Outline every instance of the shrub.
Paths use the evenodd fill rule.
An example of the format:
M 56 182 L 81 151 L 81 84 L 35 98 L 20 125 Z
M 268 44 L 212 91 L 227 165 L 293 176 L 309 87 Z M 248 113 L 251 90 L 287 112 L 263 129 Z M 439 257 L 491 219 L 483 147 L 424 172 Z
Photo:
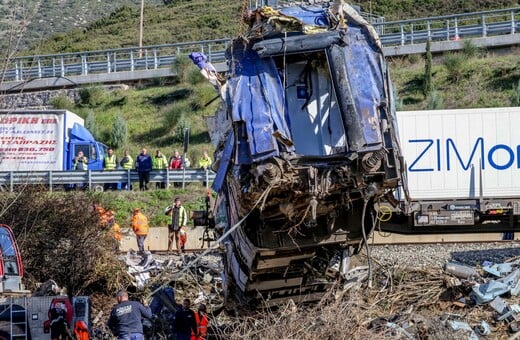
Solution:
M 102 88 L 100 87 L 84 87 L 86 88 L 81 88 L 78 93 L 79 94 L 80 102 L 81 105 L 86 106 L 92 107 L 100 105 L 103 102 L 104 98 L 104 92 Z
M 184 138 L 185 130 L 190 128 L 189 127 L 189 123 L 186 119 L 184 114 L 182 114 L 176 126 L 175 131 L 175 138 L 176 142 L 180 143 L 184 143 Z
M 102 292 L 111 293 L 131 283 L 120 261 L 113 255 L 116 244 L 110 230 L 104 228 L 100 223 L 98 215 L 90 212 L 95 201 L 90 194 L 81 192 L 67 193 L 52 193 L 35 191 L 31 189 L 22 192 L 16 197 L 10 198 L 6 195 L 0 199 L 2 206 L 7 207 L 2 213 L 2 220 L 10 222 L 17 239 L 27 273 L 26 277 L 28 288 L 33 289 L 37 284 L 52 278 L 61 286 L 66 287 L 70 296 Z
M 197 67 L 193 66 L 188 68 L 187 73 L 186 79 L 188 83 L 192 85 L 196 85 L 206 80 Z
M 177 75 L 177 77 L 180 81 L 185 82 L 187 81 L 188 77 L 188 72 L 192 65 L 193 65 L 191 61 L 188 56 L 184 55 L 180 55 L 176 56 L 172 66 L 173 70 Z
M 469 58 L 476 57 L 478 54 L 480 50 L 472 41 L 473 40 L 464 40 L 463 47 L 462 51 L 465 56 Z
M 428 95 L 427 98 L 426 109 L 431 110 L 435 110 L 442 109 L 444 105 L 444 102 L 442 96 L 436 90 L 432 90 Z
M 169 127 L 173 128 L 178 125 L 179 122 L 185 117 L 185 113 L 191 112 L 190 103 L 186 101 L 178 101 L 168 106 L 164 113 L 164 124 Z
M 446 68 L 448 73 L 448 77 L 452 82 L 456 82 L 460 80 L 463 76 L 465 71 L 464 67 L 466 59 L 464 56 L 456 54 L 447 54 L 444 58 L 443 64 Z
M 74 107 L 74 103 L 70 100 L 68 96 L 64 94 L 58 94 L 60 95 L 54 97 L 50 100 L 50 104 L 51 104 L 53 108 L 57 109 L 72 110 Z
M 431 41 L 429 38 L 426 44 L 425 64 L 424 85 L 423 92 L 426 97 L 427 95 L 431 93 L 433 89 L 432 72 L 432 60 L 431 45 Z
M 96 123 L 94 113 L 91 111 L 89 111 L 85 119 L 85 127 L 94 137 L 94 138 L 98 139 L 99 135 L 99 130 Z
M 123 147 L 126 143 L 128 136 L 128 131 L 127 124 L 124 118 L 119 114 L 116 117 L 112 130 L 111 140 L 112 142 L 112 146 L 115 148 L 119 148 Z
M 513 83 L 513 93 L 511 97 L 511 105 L 514 106 L 520 106 L 520 78 L 516 86 Z

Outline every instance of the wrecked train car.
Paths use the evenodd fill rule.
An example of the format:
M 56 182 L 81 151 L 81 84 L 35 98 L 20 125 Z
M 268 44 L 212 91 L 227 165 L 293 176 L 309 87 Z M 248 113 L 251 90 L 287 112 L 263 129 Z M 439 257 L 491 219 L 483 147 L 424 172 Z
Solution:
M 218 194 L 214 214 L 216 228 L 226 236 L 222 245 L 225 260 L 224 289 L 228 306 L 254 306 L 260 303 L 274 305 L 288 298 L 304 301 L 318 300 L 340 274 L 348 270 L 348 258 L 359 251 L 374 226 L 375 217 L 373 205 L 384 197 L 390 197 L 401 182 L 401 157 L 398 143 L 391 85 L 380 41 L 374 29 L 349 5 L 333 5 L 322 7 L 295 6 L 276 9 L 265 7 L 250 12 L 246 19 L 249 29 L 245 35 L 234 40 L 227 52 L 229 69 L 226 80 L 219 79 L 213 68 L 198 56 L 192 56 L 207 77 L 219 88 L 223 101 L 222 109 L 208 123 L 212 140 L 217 146 L 215 168 L 217 175 L 212 187 Z

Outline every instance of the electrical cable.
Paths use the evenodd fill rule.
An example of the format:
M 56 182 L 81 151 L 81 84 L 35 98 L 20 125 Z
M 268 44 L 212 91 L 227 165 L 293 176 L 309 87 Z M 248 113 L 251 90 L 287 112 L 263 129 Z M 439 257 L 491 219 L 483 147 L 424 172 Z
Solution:
M 365 219 L 366 209 L 368 204 L 368 200 L 366 198 L 364 201 L 362 214 L 361 225 L 363 240 L 366 248 L 368 265 L 368 287 L 372 289 L 372 264 L 370 252 L 370 248 L 367 241 L 367 237 L 365 229 Z
M 175 273 L 173 279 L 180 277 L 180 275 L 186 271 L 197 263 L 205 256 L 210 252 L 218 247 L 220 243 L 225 239 L 241 225 L 258 205 L 260 202 L 264 201 L 265 198 L 269 193 L 272 187 L 270 184 L 262 194 L 255 203 L 247 214 L 239 221 L 216 240 L 213 246 L 208 247 L 205 251 L 200 254 L 194 259 L 186 264 L 184 268 L 179 271 Z M 149 298 L 162 289 L 170 283 L 165 283 L 160 286 L 150 293 L 146 298 Z

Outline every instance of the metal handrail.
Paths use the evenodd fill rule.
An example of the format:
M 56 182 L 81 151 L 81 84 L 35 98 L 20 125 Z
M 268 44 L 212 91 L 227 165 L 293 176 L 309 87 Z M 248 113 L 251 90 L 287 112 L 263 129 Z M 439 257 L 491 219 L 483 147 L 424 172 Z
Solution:
M 54 171 L 18 171 L 0 172 L 0 189 L 7 191 L 15 191 L 18 186 L 23 187 L 30 185 L 42 185 L 47 187 L 51 191 L 57 186 L 69 186 L 79 185 L 84 186 L 91 190 L 101 191 L 105 183 L 118 183 L 127 184 L 126 188 L 130 188 L 131 183 L 138 182 L 139 178 L 138 172 L 134 170 L 121 170 L 105 171 L 99 170 L 77 171 Z M 181 169 L 177 170 L 152 170 L 150 174 L 150 182 L 159 182 L 166 183 L 166 188 L 172 183 L 180 183 L 184 189 L 185 183 L 202 182 L 207 185 L 215 179 L 215 173 L 210 170 L 196 169 Z

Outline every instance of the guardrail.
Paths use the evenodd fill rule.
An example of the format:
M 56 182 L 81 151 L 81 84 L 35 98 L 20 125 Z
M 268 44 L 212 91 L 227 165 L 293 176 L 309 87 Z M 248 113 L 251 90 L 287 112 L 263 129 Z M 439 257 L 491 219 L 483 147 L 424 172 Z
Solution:
M 171 68 L 177 56 L 186 55 L 192 52 L 204 52 L 212 64 L 225 62 L 225 51 L 231 39 L 221 39 L 171 44 L 103 50 L 83 52 L 17 57 L 3 62 L 7 64 L 0 81 L 25 81 L 36 79 L 56 77 L 85 76 L 91 74 L 106 74 L 126 71 L 153 70 Z M 508 9 L 406 20 L 386 22 L 372 22 L 379 34 L 384 47 L 423 43 L 430 39 L 436 41 L 447 41 L 467 38 L 484 37 L 515 34 L 520 31 L 520 7 Z
M 396 21 L 380 23 L 375 22 L 373 25 L 380 33 L 381 40 L 384 46 L 401 45 L 421 43 L 425 42 L 429 39 L 436 41 L 446 40 L 444 41 L 457 40 L 463 38 L 486 37 L 490 36 L 514 34 L 520 31 L 520 7 L 505 9 L 462 14 Z
M 138 173 L 134 170 L 117 170 L 111 171 L 89 170 L 87 171 L 20 171 L 0 172 L 0 190 L 5 191 L 15 191 L 28 185 L 39 185 L 47 187 L 51 191 L 56 190 L 58 188 L 70 188 L 74 186 L 79 186 L 95 191 L 103 191 L 104 184 L 111 183 L 116 183 L 127 184 L 126 187 L 130 188 L 131 184 L 139 181 Z M 183 169 L 181 170 L 153 170 L 150 174 L 150 183 L 157 182 L 166 183 L 167 188 L 173 183 L 180 183 L 182 188 L 185 188 L 186 183 L 199 182 L 205 182 L 207 187 L 212 180 L 216 177 L 214 172 L 209 170 L 195 169 Z

